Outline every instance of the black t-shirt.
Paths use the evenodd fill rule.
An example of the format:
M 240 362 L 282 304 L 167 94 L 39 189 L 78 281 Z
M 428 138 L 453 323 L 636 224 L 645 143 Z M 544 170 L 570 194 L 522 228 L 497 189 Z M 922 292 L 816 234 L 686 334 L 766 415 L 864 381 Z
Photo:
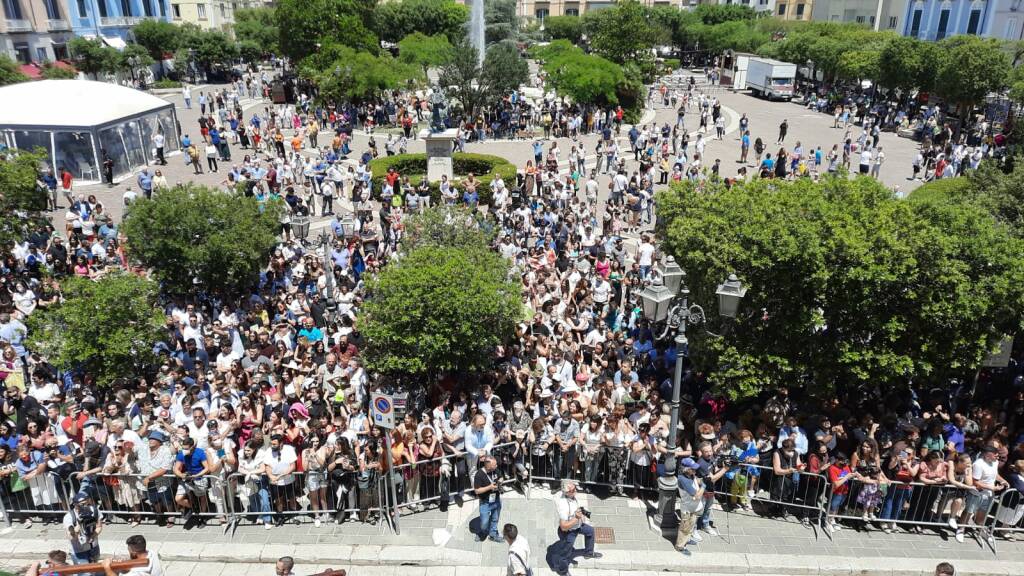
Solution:
M 494 483 L 498 480 L 481 467 L 474 475 L 473 488 L 477 489 L 485 487 Z M 477 495 L 481 502 L 496 502 L 500 500 L 500 496 L 498 491 L 490 491 Z

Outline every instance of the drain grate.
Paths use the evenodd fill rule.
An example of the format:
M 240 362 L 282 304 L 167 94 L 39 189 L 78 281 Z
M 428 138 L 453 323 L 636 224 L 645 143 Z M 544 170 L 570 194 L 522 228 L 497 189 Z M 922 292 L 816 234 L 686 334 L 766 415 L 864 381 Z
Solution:
M 595 527 L 595 544 L 614 544 L 615 540 L 614 529 L 606 527 Z

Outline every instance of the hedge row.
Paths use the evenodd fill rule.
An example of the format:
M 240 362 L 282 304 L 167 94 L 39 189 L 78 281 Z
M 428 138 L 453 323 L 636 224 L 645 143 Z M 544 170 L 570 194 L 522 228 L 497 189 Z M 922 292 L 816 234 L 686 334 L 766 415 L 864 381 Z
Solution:
M 516 167 L 504 158 L 493 155 L 465 153 L 457 153 L 452 155 L 454 179 L 457 183 L 471 171 L 480 183 L 477 189 L 480 204 L 490 204 L 491 200 L 490 182 L 499 173 L 508 187 L 514 185 L 516 177 Z M 391 166 L 402 176 L 408 176 L 413 186 L 418 185 L 427 172 L 427 159 L 424 153 L 380 157 L 371 161 L 369 165 L 373 175 L 372 182 L 373 197 L 378 200 L 384 183 L 384 177 Z M 440 193 L 438 183 L 430 183 L 432 200 L 436 202 L 440 201 Z

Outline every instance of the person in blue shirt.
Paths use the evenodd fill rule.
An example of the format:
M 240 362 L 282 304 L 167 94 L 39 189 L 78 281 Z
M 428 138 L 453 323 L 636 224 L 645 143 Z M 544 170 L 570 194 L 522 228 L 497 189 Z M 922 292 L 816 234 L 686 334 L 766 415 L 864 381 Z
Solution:
M 743 133 L 741 140 L 741 150 L 740 163 L 747 163 L 747 157 L 749 152 L 750 144 L 750 135 L 748 131 Z
M 173 471 L 179 482 L 175 500 L 184 511 L 183 520 L 188 523 L 196 511 L 192 506 L 193 499 L 198 505 L 199 512 L 204 513 L 208 511 L 208 503 L 207 499 L 208 483 L 207 476 L 210 472 L 210 462 L 204 450 L 196 447 L 194 439 L 190 436 L 185 436 L 181 441 L 181 449 L 176 456 Z M 201 518 L 197 521 L 202 525 L 206 522 Z
M 769 178 L 773 176 L 775 163 L 771 156 L 771 153 L 767 153 L 764 160 L 762 162 L 760 168 L 760 174 L 762 178 Z
M 678 462 L 678 485 L 681 516 L 675 544 L 675 548 L 684 554 L 690 555 L 685 546 L 698 544 L 704 539 L 694 530 L 698 515 L 701 511 L 704 503 L 704 484 L 696 476 L 696 471 L 701 467 L 691 458 L 687 457 Z
M 298 335 L 300 337 L 305 337 L 310 344 L 323 340 L 324 337 L 322 331 L 314 325 L 313 317 L 306 316 L 303 320 L 303 328 L 299 330 Z
M 137 183 L 147 199 L 151 198 L 152 194 L 153 184 L 152 177 L 149 173 L 147 168 L 144 168 L 137 178 Z
M 543 146 L 539 140 L 533 143 L 534 164 L 539 166 L 541 164 L 543 157 Z

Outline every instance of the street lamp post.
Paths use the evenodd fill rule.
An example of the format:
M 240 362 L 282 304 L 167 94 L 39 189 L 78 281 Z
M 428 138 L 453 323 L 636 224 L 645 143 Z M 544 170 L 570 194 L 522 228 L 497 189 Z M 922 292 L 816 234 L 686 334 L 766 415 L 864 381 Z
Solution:
M 707 321 L 703 307 L 688 302 L 689 291 L 684 282 L 686 274 L 672 256 L 668 256 L 654 281 L 641 294 L 644 316 L 653 326 L 664 322 L 664 329 L 657 339 L 663 339 L 675 330 L 676 360 L 674 370 L 668 443 L 663 475 L 658 478 L 659 499 L 653 522 L 662 528 L 674 525 L 677 488 L 677 463 L 676 454 L 679 419 L 683 361 L 688 343 L 686 335 L 687 324 L 699 325 Z M 717 288 L 720 316 L 734 318 L 746 290 L 734 274 L 730 274 L 727 280 Z

